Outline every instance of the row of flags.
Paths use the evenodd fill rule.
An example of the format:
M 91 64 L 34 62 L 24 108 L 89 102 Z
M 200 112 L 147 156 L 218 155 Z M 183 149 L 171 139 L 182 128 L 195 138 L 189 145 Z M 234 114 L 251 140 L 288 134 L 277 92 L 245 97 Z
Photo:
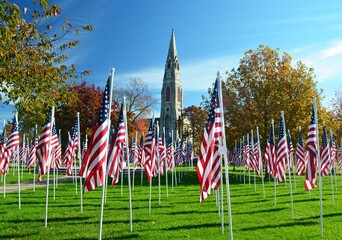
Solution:
M 173 170 L 176 165 L 180 165 L 193 159 L 193 151 L 192 144 L 188 141 L 185 150 L 179 140 L 174 150 L 172 142 L 166 146 L 164 140 L 158 136 L 159 128 L 152 117 L 145 140 L 142 134 L 139 145 L 136 138 L 128 148 L 127 130 L 126 105 L 122 103 L 120 111 L 117 125 L 112 136 L 110 136 L 110 118 L 109 114 L 110 110 L 110 81 L 108 79 L 102 100 L 100 114 L 87 148 L 82 159 L 82 164 L 79 175 L 85 178 L 84 187 L 84 191 L 90 191 L 105 184 L 106 175 L 112 179 L 112 188 L 119 181 L 119 174 L 123 169 L 124 163 L 133 162 L 134 170 L 139 167 L 143 168 L 149 182 L 153 177 L 157 175 L 158 171 L 163 174 L 165 170 Z
M 278 141 L 275 145 L 274 128 L 274 122 L 272 121 L 263 160 L 266 165 L 266 171 L 280 182 L 286 180 L 286 169 L 292 169 L 295 164 L 297 174 L 302 175 L 306 169 L 306 179 L 304 183 L 305 190 L 309 190 L 316 187 L 316 177 L 319 173 L 323 176 L 330 174 L 332 169 L 335 168 L 335 161 L 337 156 L 339 168 L 342 168 L 342 154 L 336 154 L 336 147 L 332 132 L 329 139 L 326 126 L 327 125 L 323 124 L 323 131 L 321 148 L 318 150 L 318 137 L 317 111 L 315 103 L 313 105 L 306 146 L 304 146 L 303 137 L 301 127 L 299 130 L 298 142 L 295 150 L 292 142 L 290 132 L 285 130 L 285 122 L 284 113 L 282 112 L 279 120 Z M 236 166 L 244 166 L 248 169 L 252 169 L 259 175 L 261 170 L 262 162 L 260 148 L 260 141 L 256 137 L 253 144 L 253 137 L 246 136 L 241 139 L 239 147 L 236 140 L 232 153 L 231 158 L 232 163 Z M 318 162 L 318 155 L 320 160 Z M 320 173 L 318 171 L 319 167 Z

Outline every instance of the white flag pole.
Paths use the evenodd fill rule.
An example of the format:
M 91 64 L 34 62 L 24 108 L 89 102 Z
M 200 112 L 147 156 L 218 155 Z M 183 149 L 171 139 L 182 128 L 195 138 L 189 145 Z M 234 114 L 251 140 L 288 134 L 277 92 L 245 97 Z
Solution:
M 51 159 L 50 161 L 51 155 L 51 143 L 52 133 L 54 122 L 54 107 L 52 107 L 51 119 L 50 128 L 49 142 L 48 147 L 48 154 L 47 165 L 44 170 L 47 170 L 47 174 L 46 191 L 46 200 L 45 217 L 45 227 L 47 227 L 48 212 L 48 208 L 49 190 L 49 181 L 50 169 L 50 165 Z
M 3 195 L 5 199 L 6 195 L 6 177 L 7 173 L 5 173 L 3 179 L 3 193 L 5 195 Z M 6 121 L 4 118 L 4 130 L 6 126 Z
M 123 115 L 125 127 L 125 136 L 127 155 L 127 163 L 128 169 L 127 167 L 128 173 L 128 181 L 129 199 L 130 219 L 130 230 L 132 233 L 132 203 L 131 186 L 130 168 L 129 158 L 130 160 L 129 151 L 128 133 L 127 125 L 127 121 L 126 104 L 126 97 L 124 97 L 123 111 Z M 134 162 L 133 163 L 134 165 Z M 122 170 L 123 172 L 123 169 Z
M 313 103 L 314 107 L 314 111 L 316 126 L 316 134 L 317 152 L 317 162 L 319 174 L 319 182 L 320 200 L 320 233 L 322 237 L 323 235 L 323 211 L 322 192 L 322 182 L 321 167 L 320 162 L 321 164 L 320 154 L 318 129 L 319 124 L 318 123 L 317 111 L 316 98 L 314 98 L 314 102 Z
M 252 152 L 253 156 L 252 157 L 252 162 L 254 158 L 254 139 L 253 130 L 251 130 L 251 141 L 250 141 L 251 143 L 250 148 L 251 146 L 250 153 Z M 256 193 L 256 169 L 254 169 L 254 189 Z M 250 158 L 251 160 L 251 155 Z
M 159 146 L 159 123 L 157 120 L 157 137 L 156 141 L 157 147 L 156 146 L 157 152 L 157 163 L 158 169 L 157 167 L 158 171 L 158 202 L 160 206 L 161 203 L 161 197 L 160 180 L 160 167 L 161 163 L 160 163 Z
M 277 200 L 276 195 L 277 185 L 276 187 L 277 183 L 277 177 L 275 174 L 274 179 L 274 206 L 276 206 Z M 272 127 L 272 134 L 273 134 L 272 138 L 275 139 L 274 136 L 274 120 L 273 118 L 271 123 Z M 275 170 L 276 166 L 275 161 L 276 163 L 276 159 L 272 159 L 272 163 L 271 163 L 273 166 L 273 173 Z
M 173 153 L 174 148 L 173 143 L 174 145 L 173 140 L 173 131 L 172 129 L 171 136 L 171 147 L 172 145 L 171 149 L 172 147 L 171 151 L 172 167 L 171 171 L 172 177 L 172 193 L 174 190 L 174 151 Z
M 136 130 L 135 139 L 135 146 L 133 160 L 133 177 L 132 188 L 133 186 L 132 190 L 134 191 L 135 175 L 136 167 L 134 165 L 136 161 L 136 154 L 137 156 L 136 152 L 138 149 L 137 136 L 138 132 Z
M 18 173 L 18 208 L 21 209 L 21 199 L 20 192 L 21 194 L 20 188 L 21 190 L 20 183 L 20 161 L 19 150 L 19 146 L 16 146 L 14 150 L 14 154 L 13 156 L 17 155 L 18 157 L 17 167 Z M 18 127 L 18 113 L 17 112 L 15 117 L 16 119 L 16 123 Z
M 219 80 L 219 88 L 220 108 L 221 116 L 222 130 L 222 134 L 223 146 L 225 150 L 224 153 L 225 172 L 226 184 L 227 199 L 228 209 L 229 228 L 230 230 L 230 239 L 232 240 L 233 238 L 233 226 L 231 210 L 230 191 L 229 177 L 228 168 L 228 159 L 226 147 L 226 142 L 225 127 L 224 118 L 223 113 L 224 115 L 223 106 L 222 95 L 221 82 L 220 71 L 219 73 L 218 71 L 217 76 Z M 222 183 L 223 185 L 223 180 Z
M 34 165 L 33 176 L 33 192 L 35 192 L 35 181 L 36 167 L 36 158 L 37 160 L 36 156 L 34 160 L 34 164 L 33 167 Z M 38 139 L 37 129 L 37 125 L 35 125 L 35 134 Z M 35 144 L 37 143 L 32 143 Z M 37 147 L 36 145 L 35 147 Z
M 144 171 L 144 167 L 142 163 L 143 162 L 140 162 L 141 168 L 141 187 L 143 185 L 143 181 Z M 141 149 L 142 153 L 142 155 L 140 161 L 144 160 L 145 162 L 145 159 L 142 159 L 145 157 L 142 157 L 146 155 L 144 153 Z M 142 139 L 144 139 L 144 133 L 142 133 Z
M 20 162 L 21 166 L 21 179 L 23 179 L 23 172 L 24 164 L 22 163 L 24 160 L 26 164 L 26 160 L 24 159 L 20 159 L 20 149 L 19 151 L 19 158 L 17 159 L 21 160 L 21 164 Z M 23 134 L 22 147 L 22 156 L 24 156 L 25 146 L 25 136 L 26 138 L 25 134 Z
M 258 152 L 259 156 L 258 157 L 260 165 L 260 168 L 259 169 L 261 173 L 262 187 L 263 194 L 263 198 L 265 198 L 265 193 L 264 178 L 263 169 L 264 171 L 263 166 L 263 162 L 261 158 L 261 143 L 260 141 L 259 130 L 257 126 L 256 130 L 258 145 Z
M 108 156 L 109 137 L 110 133 L 111 118 L 111 112 L 112 96 L 112 92 L 114 76 L 115 69 L 113 67 L 111 70 L 110 80 L 109 93 L 108 114 L 108 129 L 109 127 L 106 145 L 106 156 Z M 105 184 L 102 185 L 101 202 L 100 214 L 99 233 L 98 240 L 101 240 L 102 238 L 102 234 L 103 216 L 104 206 L 105 194 L 105 190 L 107 186 L 105 180 Z M 107 160 L 104 164 L 104 168 L 103 171 L 105 175 L 104 178 L 107 179 Z
M 151 212 L 151 208 L 152 194 L 152 189 L 153 173 L 153 167 L 154 167 L 151 163 L 151 169 L 150 169 L 152 176 L 149 183 L 150 184 L 149 195 L 149 202 L 148 213 L 150 216 Z M 153 113 L 152 124 L 154 124 L 154 111 Z M 154 130 L 154 126 L 152 126 L 153 132 Z
M 250 166 L 246 166 L 248 167 L 248 177 L 249 189 L 251 184 L 250 173 Z M 246 153 L 247 157 L 247 163 L 248 165 L 250 164 L 249 160 L 250 161 L 250 148 L 248 148 L 249 150 L 249 152 Z M 249 136 L 248 132 L 246 137 L 247 141 L 247 145 L 250 146 Z
M 78 141 L 77 154 L 77 158 L 79 162 L 79 171 L 81 168 L 81 149 L 81 143 L 80 126 L 80 114 L 81 113 L 77 112 L 77 120 L 78 122 L 77 127 L 78 125 L 77 133 Z M 82 176 L 79 176 L 80 194 L 80 212 L 83 213 L 83 198 L 82 189 L 83 185 L 82 180 Z M 75 171 L 76 173 L 76 168 Z
M 288 171 L 289 179 L 290 191 L 291 209 L 292 219 L 294 219 L 294 206 L 293 202 L 292 185 L 291 177 L 290 166 L 289 151 L 289 147 L 287 143 L 286 126 L 285 122 L 284 111 L 281 111 L 281 115 L 283 120 L 284 129 L 284 133 L 285 143 L 287 147 L 286 148 L 288 152 L 286 154 L 286 161 L 288 165 Z M 286 169 L 285 165 L 284 168 Z
M 168 175 L 167 173 L 168 171 L 166 159 L 165 160 L 165 175 L 166 191 L 166 196 L 168 200 Z M 163 127 L 163 137 L 164 135 L 163 141 L 165 150 L 165 154 L 167 150 L 166 147 L 167 147 L 166 143 L 165 139 L 166 141 L 165 134 L 165 127 Z M 165 156 L 166 158 L 166 153 Z
M 243 136 L 242 139 L 242 148 L 244 149 L 241 149 L 242 154 L 241 155 L 242 160 L 243 164 L 243 170 L 244 186 L 246 183 L 246 167 L 247 167 L 245 163 L 246 163 L 246 153 L 245 155 L 243 150 L 246 150 L 245 145 L 245 136 Z
M 334 163 L 335 160 L 331 158 L 331 150 L 330 148 L 330 153 L 329 155 L 330 159 L 328 159 L 332 162 L 329 162 L 330 176 L 331 181 L 332 195 L 332 205 L 335 206 L 334 195 L 334 186 L 333 171 L 332 173 L 333 169 Z M 332 136 L 332 131 L 330 128 L 330 136 Z M 329 143 L 328 144 L 329 146 Z

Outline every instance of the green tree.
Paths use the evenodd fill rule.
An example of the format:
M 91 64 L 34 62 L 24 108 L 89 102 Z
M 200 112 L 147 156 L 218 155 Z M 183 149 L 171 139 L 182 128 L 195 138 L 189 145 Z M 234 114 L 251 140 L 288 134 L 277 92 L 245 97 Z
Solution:
M 66 102 L 70 102 L 75 100 L 68 90 L 73 83 L 69 80 L 80 78 L 91 73 L 89 71 L 79 72 L 74 64 L 69 65 L 63 64 L 68 58 L 66 51 L 72 49 L 81 42 L 71 35 L 77 34 L 81 31 L 92 31 L 92 25 L 82 26 L 74 26 L 69 19 L 65 19 L 63 24 L 59 26 L 54 25 L 56 19 L 61 13 L 61 9 L 55 4 L 50 5 L 47 0 L 38 0 L 33 6 L 37 8 L 29 11 L 25 7 L 22 12 L 18 5 L 6 0 L 1 0 L 0 11 L 0 90 L 2 93 L 0 99 L 7 103 L 12 102 L 19 113 L 19 117 L 24 130 L 32 128 L 34 124 L 42 125 L 46 114 L 50 108 Z
M 232 148 L 235 140 L 248 133 L 253 129 L 259 126 L 259 131 L 263 147 L 264 148 L 269 132 L 270 121 L 274 118 L 277 136 L 278 121 L 280 117 L 280 111 L 284 111 L 286 127 L 291 132 L 292 138 L 296 140 L 298 133 L 298 127 L 301 126 L 304 131 L 309 125 L 313 98 L 317 98 L 320 120 L 326 112 L 321 111 L 320 94 L 317 89 L 314 79 L 314 70 L 308 67 L 301 61 L 292 64 L 292 57 L 285 51 L 281 56 L 278 49 L 272 49 L 268 46 L 261 45 L 255 50 L 250 50 L 245 53 L 237 69 L 233 69 L 227 73 L 228 77 L 223 83 L 222 87 L 224 107 L 225 107 L 226 133 L 228 140 L 229 148 Z

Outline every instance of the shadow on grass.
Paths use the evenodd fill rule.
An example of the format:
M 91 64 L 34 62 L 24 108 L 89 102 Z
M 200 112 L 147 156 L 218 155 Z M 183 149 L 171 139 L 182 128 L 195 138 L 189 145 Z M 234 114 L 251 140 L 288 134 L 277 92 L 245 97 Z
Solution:
M 341 213 L 333 213 L 329 214 L 323 214 L 323 218 L 332 217 L 341 217 Z M 300 218 L 298 219 L 300 220 L 304 220 L 315 219 L 319 219 L 320 217 L 320 215 L 315 215 L 315 216 Z
M 189 211 L 185 211 L 175 212 L 171 212 L 163 213 L 165 212 L 159 213 L 157 214 L 159 215 L 176 215 L 191 214 L 202 214 L 211 213 L 215 213 L 219 212 L 217 210 L 207 211 L 196 211 L 193 210 Z
M 257 199 L 255 200 L 242 201 L 238 202 L 232 202 L 231 204 L 235 205 L 238 204 L 244 204 L 253 203 L 262 202 L 266 202 L 270 200 L 264 199 Z
M 29 234 L 1 234 L 0 232 L 0 239 L 22 239 L 20 238 L 24 239 L 28 239 L 30 236 L 37 235 L 33 233 Z
M 114 238 L 103 237 L 101 238 L 107 240 L 118 239 L 141 239 L 141 236 L 138 234 L 132 234 L 134 233 L 131 234 L 119 236 L 117 236 Z M 93 238 L 81 237 L 79 238 L 70 238 L 68 239 L 79 240 L 96 240 L 99 238 Z
M 85 217 L 72 217 L 54 218 L 55 217 L 48 218 L 48 223 L 55 222 L 59 222 L 76 221 L 81 221 L 86 220 L 91 218 L 92 217 L 88 217 L 84 216 Z M 15 219 L 11 220 L 1 221 L 2 222 L 21 223 L 34 222 L 44 222 L 44 219 Z
M 287 209 L 285 208 L 275 208 L 273 209 L 269 209 L 259 210 L 253 211 L 243 212 L 239 212 L 233 214 L 235 215 L 250 214 L 255 214 L 269 212 L 276 212 L 281 211 Z
M 190 229 L 207 228 L 216 228 L 221 227 L 221 223 L 202 223 L 204 224 L 199 224 L 187 225 L 177 226 L 165 228 L 161 228 L 161 230 L 170 231 L 178 230 L 183 229 Z
M 285 227 L 300 226 L 304 226 L 315 225 L 319 223 L 315 221 L 308 221 L 304 222 L 300 221 L 297 221 L 295 222 L 280 224 L 267 225 L 254 227 L 245 228 L 241 228 L 242 231 L 251 231 L 264 229 L 273 228 Z

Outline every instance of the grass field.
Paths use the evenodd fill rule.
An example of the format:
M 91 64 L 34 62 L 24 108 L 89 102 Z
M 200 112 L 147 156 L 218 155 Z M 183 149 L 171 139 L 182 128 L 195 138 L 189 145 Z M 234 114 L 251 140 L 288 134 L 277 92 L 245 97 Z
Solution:
M 158 201 L 158 186 L 157 179 L 153 180 L 151 215 L 148 215 L 149 187 L 145 177 L 143 187 L 140 183 L 140 175 L 136 175 L 134 192 L 132 192 L 133 208 L 133 232 L 130 232 L 129 221 L 129 212 L 128 191 L 126 179 L 121 197 L 120 181 L 114 188 L 108 188 L 103 221 L 103 239 L 229 239 L 228 215 L 226 210 L 225 217 L 225 234 L 221 234 L 221 219 L 218 215 L 214 193 L 200 205 L 199 200 L 199 187 L 195 170 L 188 171 L 184 168 L 184 176 L 171 193 L 171 177 L 169 173 L 169 197 L 166 199 L 165 177 L 162 177 L 161 205 Z M 292 220 L 289 185 L 282 183 L 277 185 L 277 204 L 274 206 L 274 186 L 272 181 L 265 180 L 265 198 L 263 198 L 261 179 L 257 177 L 255 192 L 254 179 L 252 176 L 250 185 L 248 182 L 248 176 L 244 179 L 241 173 L 241 168 L 234 172 L 230 172 L 231 201 L 234 239 L 342 239 L 342 188 L 341 177 L 337 175 L 337 192 L 335 188 L 335 207 L 332 203 L 330 177 L 323 177 L 323 194 L 324 236 L 320 237 L 320 214 L 319 191 L 318 187 L 309 193 L 304 190 L 303 183 L 305 177 L 296 177 L 296 190 L 293 183 L 294 218 Z M 21 210 L 18 209 L 17 193 L 7 193 L 5 198 L 0 198 L 0 239 L 97 239 L 99 228 L 99 220 L 101 197 L 101 187 L 83 195 L 83 213 L 80 212 L 80 194 L 76 195 L 74 183 L 70 182 L 57 185 L 56 200 L 50 199 L 49 204 L 48 227 L 44 227 L 45 211 L 45 188 L 38 188 L 34 191 L 28 190 L 21 192 Z M 225 210 L 227 205 L 225 200 Z

